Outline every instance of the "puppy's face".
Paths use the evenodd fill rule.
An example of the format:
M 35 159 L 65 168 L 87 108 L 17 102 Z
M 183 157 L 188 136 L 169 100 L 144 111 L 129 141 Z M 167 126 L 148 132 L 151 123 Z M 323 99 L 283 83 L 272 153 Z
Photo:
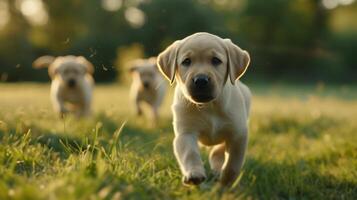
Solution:
M 72 88 L 76 87 L 76 86 L 78 83 L 85 75 L 87 73 L 85 68 L 82 64 L 75 62 L 74 62 L 71 60 L 67 60 L 57 63 L 55 62 L 54 64 L 56 76 L 62 80 L 66 85 L 67 87 Z
M 143 60 L 138 60 L 134 61 L 131 68 L 130 67 L 130 71 L 132 74 L 134 79 L 135 79 L 140 83 L 140 87 L 146 90 L 153 89 L 155 89 L 157 85 L 156 81 L 157 79 L 158 71 L 156 65 L 156 59 L 153 61 L 149 59 L 141 59 Z
M 47 66 L 49 67 L 48 71 L 51 78 L 60 80 L 66 87 L 71 88 L 75 88 L 78 84 L 85 76 L 87 74 L 92 74 L 94 69 L 92 64 L 82 56 L 63 56 L 58 57 L 44 56 L 37 59 L 34 63 L 34 67 L 43 67 Z
M 217 98 L 220 94 L 229 77 L 232 84 L 243 74 L 247 67 L 249 62 L 249 56 L 247 52 L 242 50 L 227 39 L 222 39 L 214 35 L 206 33 L 197 33 L 179 41 L 177 41 L 160 54 L 158 58 L 158 65 L 162 73 L 172 82 L 174 81 L 175 77 L 180 88 L 187 99 L 194 103 L 200 104 L 209 102 Z
M 227 59 L 223 45 L 217 40 L 208 40 L 207 42 L 205 37 L 197 37 L 186 42 L 182 45 L 177 57 L 177 81 L 186 97 L 196 103 L 203 103 L 208 102 L 214 99 L 219 95 L 222 88 L 226 81 L 227 73 Z

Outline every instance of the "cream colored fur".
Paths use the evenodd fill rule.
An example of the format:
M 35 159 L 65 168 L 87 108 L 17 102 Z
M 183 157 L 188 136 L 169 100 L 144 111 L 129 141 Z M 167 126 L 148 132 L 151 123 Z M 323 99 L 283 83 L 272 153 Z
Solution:
M 82 56 L 74 56 L 70 55 L 68 56 L 62 56 L 58 57 L 48 56 L 44 56 L 40 57 L 34 61 L 33 66 L 36 68 L 48 67 L 49 74 L 52 80 L 51 85 L 50 95 L 54 110 L 62 117 L 69 112 L 73 112 L 78 117 L 88 116 L 91 111 L 92 93 L 94 85 L 94 81 L 92 76 L 94 69 L 92 64 Z
M 159 113 L 159 107 L 161 106 L 167 87 L 166 83 L 157 68 L 156 63 L 156 58 L 153 57 L 148 59 L 139 59 L 132 62 L 130 70 L 133 78 L 130 91 L 130 96 L 135 108 L 137 115 L 142 115 L 143 111 L 142 106 L 143 103 L 147 104 L 150 108 L 152 112 L 151 115 L 152 125 L 156 125 L 158 123 Z
M 175 138 L 173 143 L 175 155 L 182 171 L 184 184 L 199 184 L 207 178 L 201 158 L 199 148 L 199 143 L 212 147 L 209 158 L 210 166 L 214 173 L 219 175 L 220 181 L 223 185 L 230 185 L 236 180 L 243 165 L 248 138 L 248 121 L 251 98 L 250 89 L 238 80 L 248 67 L 250 60 L 249 54 L 230 41 L 208 33 L 197 33 L 180 40 L 176 41 L 158 56 L 158 66 L 163 75 L 172 82 L 177 81 L 172 107 Z M 200 75 L 208 78 L 211 90 L 203 92 L 194 88 L 194 79 Z

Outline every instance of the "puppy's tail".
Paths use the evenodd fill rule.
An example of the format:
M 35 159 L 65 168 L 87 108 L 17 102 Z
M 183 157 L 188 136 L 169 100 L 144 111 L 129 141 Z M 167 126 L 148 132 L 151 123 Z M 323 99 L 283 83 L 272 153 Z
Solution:
M 50 56 L 46 55 L 48 56 L 42 56 L 36 59 L 32 64 L 33 68 L 39 69 L 41 68 L 45 68 L 49 67 L 49 66 L 55 59 L 55 57 L 54 56 Z

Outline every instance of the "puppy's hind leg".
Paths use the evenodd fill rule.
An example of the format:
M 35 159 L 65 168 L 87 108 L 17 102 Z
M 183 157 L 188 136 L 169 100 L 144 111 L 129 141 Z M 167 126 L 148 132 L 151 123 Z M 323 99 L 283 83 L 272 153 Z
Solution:
M 158 107 L 154 105 L 152 107 L 152 126 L 155 127 L 158 125 L 159 117 L 158 111 Z
M 79 117 L 89 117 L 91 114 L 92 95 L 92 89 L 87 87 L 85 87 L 82 89 L 83 93 L 82 102 L 79 108 Z
M 57 95 L 53 95 L 51 99 L 53 107 L 55 111 L 55 112 L 59 113 L 60 117 L 63 118 L 68 111 L 65 107 L 63 99 L 61 98 Z
M 225 161 L 222 172 L 220 182 L 224 185 L 230 185 L 234 183 L 239 174 L 244 161 L 248 137 L 247 134 L 245 134 L 232 141 L 227 141 L 226 144 L 226 148 L 227 146 L 226 152 L 228 157 Z
M 135 111 L 137 116 L 141 116 L 143 113 L 140 102 L 137 98 L 135 101 Z
M 83 102 L 78 106 L 77 117 L 89 117 L 91 113 L 91 96 L 89 95 L 87 95 L 87 99 L 86 97 Z
M 223 144 L 215 145 L 211 150 L 209 156 L 209 163 L 214 175 L 216 176 L 220 175 L 222 168 L 223 165 L 225 160 L 225 143 L 221 143 Z

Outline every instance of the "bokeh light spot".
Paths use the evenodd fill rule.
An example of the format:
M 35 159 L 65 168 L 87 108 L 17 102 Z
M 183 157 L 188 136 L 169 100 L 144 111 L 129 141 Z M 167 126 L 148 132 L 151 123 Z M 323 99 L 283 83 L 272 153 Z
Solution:
M 48 14 L 42 1 L 43 0 L 19 0 L 18 3 L 19 9 L 21 12 L 26 18 L 31 25 L 39 26 L 44 25 L 48 22 Z
M 139 9 L 134 7 L 130 7 L 126 9 L 125 14 L 125 18 L 128 22 L 133 28 L 139 28 L 143 26 L 145 22 L 145 13 Z
M 122 0 L 102 0 L 101 3 L 102 6 L 105 10 L 113 12 L 119 10 L 121 8 L 122 4 Z

